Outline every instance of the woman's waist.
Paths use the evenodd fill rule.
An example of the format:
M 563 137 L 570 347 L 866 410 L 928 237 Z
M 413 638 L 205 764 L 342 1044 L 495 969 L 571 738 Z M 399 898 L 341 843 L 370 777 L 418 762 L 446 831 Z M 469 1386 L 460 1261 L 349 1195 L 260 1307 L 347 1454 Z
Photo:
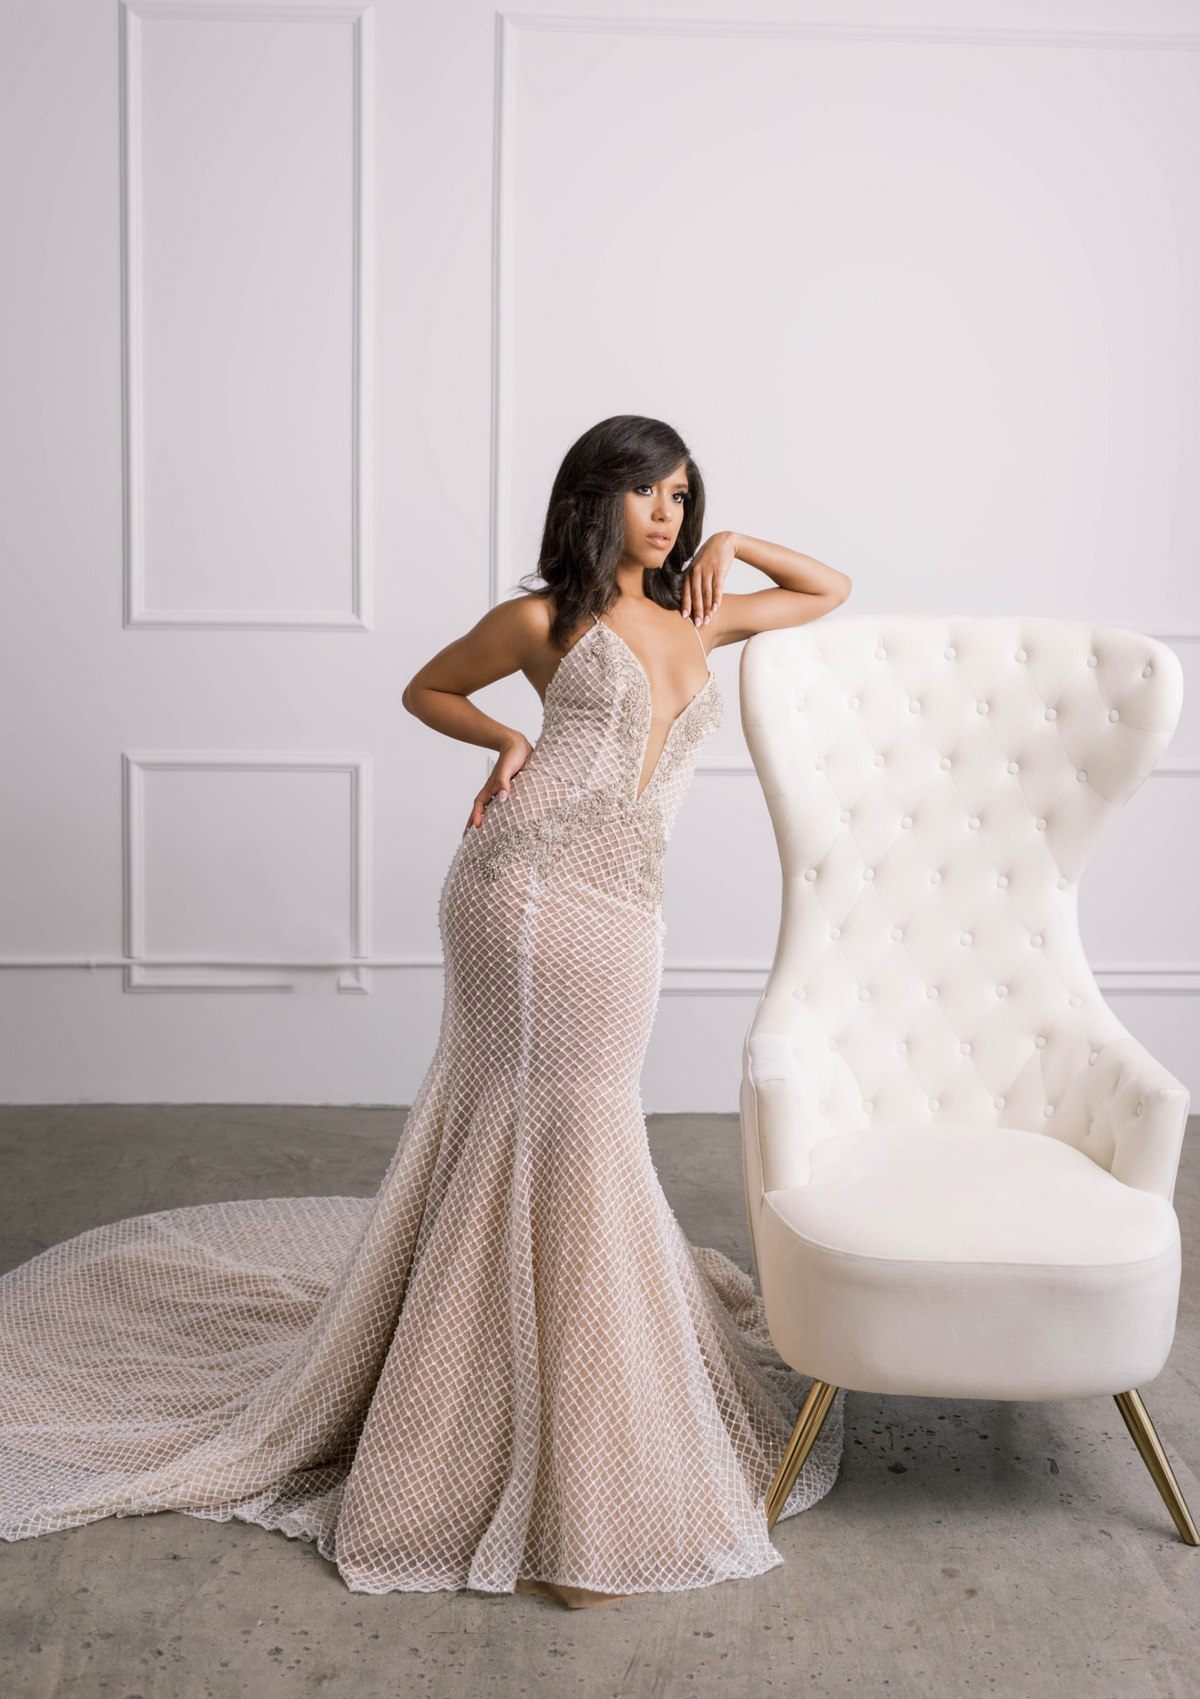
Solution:
M 658 866 L 666 846 L 662 812 L 649 800 L 644 806 L 621 784 L 581 784 L 528 764 L 515 777 L 507 796 L 488 803 L 481 827 L 469 831 L 463 847 L 464 857 L 492 881 L 506 868 L 519 865 L 529 868 L 544 880 L 559 874 L 608 888 L 613 894 L 628 893 L 643 906 L 649 894 L 657 901 L 660 885 Z

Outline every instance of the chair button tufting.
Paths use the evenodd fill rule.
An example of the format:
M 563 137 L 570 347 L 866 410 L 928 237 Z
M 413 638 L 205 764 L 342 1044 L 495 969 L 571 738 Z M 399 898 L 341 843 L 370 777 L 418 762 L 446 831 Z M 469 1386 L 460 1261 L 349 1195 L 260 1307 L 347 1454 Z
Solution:
M 960 937 L 960 945 L 967 946 L 971 945 L 973 941 L 973 935 L 969 933 L 963 933 Z
M 849 823 L 851 816 L 849 811 L 842 811 L 840 815 L 840 821 L 843 823 Z
M 1011 775 L 1016 775 L 1019 771 L 1019 765 L 1015 762 L 1010 762 L 1007 766 L 1007 772 Z
M 963 1042 L 965 1043 L 960 1044 L 960 1054 L 967 1055 L 971 1054 L 971 1044 Z
M 907 1053 L 907 1044 L 903 1041 L 898 1041 L 896 1048 L 898 1053 L 903 1054 Z
M 818 757 L 814 763 L 816 770 L 821 771 L 825 769 L 825 762 L 823 758 Z
M 858 697 L 850 697 L 848 703 L 849 707 L 852 709 L 858 709 L 860 705 L 860 701 Z
M 1006 876 L 1002 875 L 998 875 L 996 882 L 997 886 L 1002 889 L 1006 888 L 1008 884 L 1008 880 Z
M 806 1000 L 806 990 L 803 986 L 795 990 L 793 994 L 795 999 L 800 1000 Z
M 940 1099 L 936 1098 L 931 1098 L 928 1106 L 933 1110 L 936 1111 L 940 1109 Z
M 1049 1104 L 1045 1106 L 1043 1113 L 1046 1118 L 1053 1116 L 1054 1112 L 1054 1106 Z
M 1008 987 L 1003 985 L 997 985 L 995 994 L 1000 998 L 1006 998 L 1008 994 Z
M 875 650 L 875 658 L 882 660 L 886 658 L 886 649 L 880 647 Z
M 863 988 L 858 992 L 859 1000 L 866 1001 L 870 1000 L 870 990 Z
M 873 764 L 877 767 L 882 767 L 884 764 L 884 757 L 877 754 L 874 758 Z
M 816 877 L 817 877 L 816 870 L 811 868 L 805 871 L 804 878 L 810 882 L 815 881 Z
M 951 766 L 951 762 L 949 758 L 944 757 L 940 760 L 939 765 L 941 770 L 946 771 L 950 770 Z
M 984 715 L 988 714 L 990 710 L 990 705 L 986 702 L 979 702 L 977 705 L 977 713 Z
M 1068 880 L 1064 877 L 1060 877 L 1057 883 L 1057 888 L 1061 890 L 1066 889 L 1068 885 Z
M 938 884 L 941 880 L 941 873 L 935 870 L 930 872 L 930 882 L 933 884 Z
M 1045 717 L 1047 721 L 1053 721 L 1057 719 L 1057 711 L 1053 708 L 1047 708 L 1045 712 Z
M 997 1109 L 1002 1109 L 1005 1105 L 1005 1098 L 1001 1096 L 994 1099 L 994 1107 Z
M 1116 722 L 1120 718 L 1118 710 L 1114 709 L 1109 711 L 1108 718 L 1110 722 Z
M 937 987 L 927 987 L 927 999 L 936 1000 L 939 994 Z
M 1040 831 L 1045 831 L 1047 828 L 1047 821 L 1043 818 L 1039 818 L 1036 822 L 1036 829 Z
M 978 829 L 980 822 L 977 817 L 971 817 L 968 822 L 969 828 L 972 829 Z
M 1077 782 L 1086 783 L 1088 775 L 1085 770 L 1078 770 L 1076 776 Z
M 919 713 L 921 710 L 921 706 L 919 702 L 915 700 L 911 700 L 909 703 L 909 709 L 910 713 Z
M 1044 1035 L 1039 1035 L 1035 1040 L 1035 1047 L 1041 1049 L 1045 1047 L 1047 1042 Z
M 840 938 L 840 928 L 835 926 L 830 929 L 830 938 L 834 940 Z
M 906 816 L 901 819 L 901 829 L 909 829 L 912 825 L 912 821 L 911 817 Z
M 1018 649 L 1015 653 L 1015 660 L 1020 663 L 1024 663 L 1027 659 L 1027 652 L 1023 649 Z
M 1139 1102 L 1136 1109 L 1136 1114 L 1139 1118 L 1143 1114 L 1144 1108 L 1144 1102 Z
M 891 939 L 894 941 L 900 941 L 903 936 L 902 930 L 898 928 L 894 928 L 891 933 Z
M 1089 667 L 1094 668 L 1098 665 L 1098 658 L 1094 653 L 1088 657 L 1088 661 L 1087 663 Z
M 873 1112 L 873 1102 L 868 1100 L 864 1100 L 863 1107 L 864 1112 L 869 1113 Z
M 956 656 L 956 651 L 953 646 L 949 646 L 944 651 L 944 657 L 948 660 L 953 660 Z
M 1037 948 L 1041 946 L 1043 941 L 1041 935 L 1035 935 L 1031 935 L 1030 942 L 1031 946 Z
M 874 880 L 874 870 L 866 867 L 863 871 L 863 880 L 869 882 Z
M 1153 668 L 1149 665 L 1143 669 L 1142 674 L 1143 679 L 1148 679 L 1152 676 Z
M 1099 1058 L 1099 1053 L 1094 1051 L 1089 1056 L 1089 1066 L 1095 1064 Z
M 1071 997 L 1069 1000 L 1070 1006 L 1076 1008 L 1081 1006 L 1082 1000 L 1078 995 Z

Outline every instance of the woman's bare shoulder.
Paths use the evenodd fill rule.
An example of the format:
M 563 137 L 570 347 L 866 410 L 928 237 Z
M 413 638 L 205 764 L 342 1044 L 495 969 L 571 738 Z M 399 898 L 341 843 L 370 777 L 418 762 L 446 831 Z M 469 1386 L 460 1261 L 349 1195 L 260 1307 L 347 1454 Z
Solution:
M 548 597 L 531 593 L 512 597 L 496 605 L 486 617 L 495 630 L 541 645 L 548 644 L 553 615 L 553 604 Z

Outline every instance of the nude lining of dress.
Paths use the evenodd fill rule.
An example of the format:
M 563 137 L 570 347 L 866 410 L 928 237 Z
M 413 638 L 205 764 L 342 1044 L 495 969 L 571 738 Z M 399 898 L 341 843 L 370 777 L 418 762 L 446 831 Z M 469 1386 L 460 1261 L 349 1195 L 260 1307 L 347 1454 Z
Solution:
M 637 654 L 619 632 L 600 617 L 595 615 L 595 625 L 576 642 L 569 654 L 597 628 L 602 627 L 616 638 L 633 662 L 645 686 L 646 696 L 650 711 L 650 723 L 647 730 L 637 771 L 640 778 L 653 725 L 654 702 L 649 676 Z M 668 746 L 677 727 L 690 710 L 715 683 L 715 675 L 709 667 L 706 681 L 671 721 L 655 764 L 645 782 L 635 792 L 635 803 L 640 802 L 652 785 L 661 765 Z M 697 630 L 697 638 L 703 650 L 703 642 Z M 559 675 L 557 667 L 550 684 Z

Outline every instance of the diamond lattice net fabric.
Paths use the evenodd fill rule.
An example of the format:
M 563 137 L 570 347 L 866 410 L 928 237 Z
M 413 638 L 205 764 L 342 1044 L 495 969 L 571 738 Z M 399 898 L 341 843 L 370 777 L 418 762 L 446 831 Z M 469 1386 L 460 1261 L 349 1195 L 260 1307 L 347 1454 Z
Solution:
M 762 1505 L 807 1384 L 779 1361 L 750 1279 L 717 1252 L 688 1245 L 652 1168 L 637 1086 L 661 974 L 660 866 L 671 822 L 721 705 L 712 678 L 673 725 L 649 784 L 637 793 L 652 708 L 646 675 L 617 634 L 600 621 L 568 652 L 551 683 L 539 745 L 505 800 L 495 801 L 454 857 L 440 903 L 447 986 L 439 1045 L 376 1198 L 271 1199 L 168 1211 L 107 1225 L 46 1251 L 0 1281 L 0 1531 L 11 1540 L 112 1515 L 173 1509 L 217 1519 L 237 1517 L 315 1541 L 354 1590 L 512 1589 L 520 1578 L 610 1593 L 684 1589 L 762 1572 L 781 1561 L 768 1539 Z M 841 1450 L 841 1409 L 833 1413 L 784 1510 L 802 1511 L 833 1485 Z

